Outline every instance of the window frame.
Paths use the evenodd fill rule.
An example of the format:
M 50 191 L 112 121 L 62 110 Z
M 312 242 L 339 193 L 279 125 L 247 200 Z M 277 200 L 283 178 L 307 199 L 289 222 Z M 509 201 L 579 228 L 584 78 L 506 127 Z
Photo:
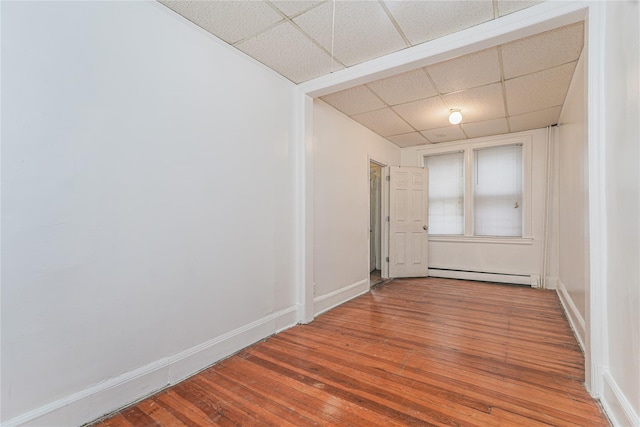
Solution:
M 520 135 L 522 136 L 489 137 L 471 141 L 461 141 L 450 143 L 444 143 L 417 149 L 416 151 L 422 167 L 426 167 L 425 157 L 463 151 L 464 155 L 464 235 L 443 235 L 429 236 L 430 241 L 488 243 L 505 243 L 529 245 L 533 243 L 532 232 L 532 143 L 533 139 L 531 135 Z M 510 145 L 522 145 L 522 167 L 523 193 L 522 198 L 523 220 L 521 237 L 476 236 L 474 232 L 474 201 L 473 178 L 475 172 L 474 167 L 474 152 L 479 149 Z

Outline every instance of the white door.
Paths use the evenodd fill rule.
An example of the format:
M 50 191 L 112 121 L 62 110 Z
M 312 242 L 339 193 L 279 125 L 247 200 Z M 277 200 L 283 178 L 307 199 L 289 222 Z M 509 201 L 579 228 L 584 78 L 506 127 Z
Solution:
M 389 276 L 394 278 L 405 277 L 426 277 L 428 273 L 428 170 L 424 168 L 410 167 L 390 167 L 390 209 L 389 222 L 390 226 L 389 235 Z

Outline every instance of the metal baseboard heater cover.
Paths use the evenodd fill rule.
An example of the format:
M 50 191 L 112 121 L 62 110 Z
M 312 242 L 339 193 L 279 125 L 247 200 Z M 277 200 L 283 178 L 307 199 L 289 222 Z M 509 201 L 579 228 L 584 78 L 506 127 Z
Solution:
M 541 286 L 539 275 L 519 275 L 481 272 L 457 270 L 432 268 L 429 268 L 429 276 L 443 278 L 447 278 L 493 282 L 513 284 L 525 285 L 537 288 Z

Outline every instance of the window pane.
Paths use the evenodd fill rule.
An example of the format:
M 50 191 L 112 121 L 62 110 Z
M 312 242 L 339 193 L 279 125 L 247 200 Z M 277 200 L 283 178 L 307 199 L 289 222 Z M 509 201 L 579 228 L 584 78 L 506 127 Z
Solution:
M 474 205 L 474 234 L 480 236 L 522 236 L 522 146 L 512 145 L 475 150 Z
M 429 171 L 429 233 L 433 235 L 464 235 L 464 153 L 451 153 L 439 155 L 426 156 L 424 162 Z

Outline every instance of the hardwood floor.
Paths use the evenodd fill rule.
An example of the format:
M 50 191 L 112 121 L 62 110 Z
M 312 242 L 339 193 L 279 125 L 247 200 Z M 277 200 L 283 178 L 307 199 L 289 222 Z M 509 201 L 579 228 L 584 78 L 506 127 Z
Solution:
M 297 326 L 252 346 L 187 380 L 119 412 L 94 426 L 205 426 L 209 425 L 278 426 L 343 425 L 360 426 L 609 426 L 600 408 L 583 387 L 583 356 L 562 311 L 555 292 L 522 287 L 445 279 L 399 279 L 383 285 L 320 316 L 311 324 Z

